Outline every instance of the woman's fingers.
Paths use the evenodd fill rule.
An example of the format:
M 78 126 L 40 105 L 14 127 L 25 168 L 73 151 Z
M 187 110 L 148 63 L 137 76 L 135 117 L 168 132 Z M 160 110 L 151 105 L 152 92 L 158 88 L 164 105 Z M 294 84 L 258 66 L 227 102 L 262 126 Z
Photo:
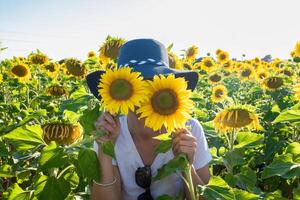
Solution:
M 105 120 L 111 124 L 112 124 L 112 126 L 116 127 L 117 125 L 114 118 L 113 117 L 113 116 L 108 113 L 105 113 L 103 117 L 104 117 Z

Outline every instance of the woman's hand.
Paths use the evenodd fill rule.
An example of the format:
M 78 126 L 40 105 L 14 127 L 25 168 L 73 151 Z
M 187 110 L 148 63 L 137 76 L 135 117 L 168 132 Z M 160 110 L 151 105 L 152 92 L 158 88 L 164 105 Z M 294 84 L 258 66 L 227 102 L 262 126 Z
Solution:
M 105 135 L 96 139 L 96 142 L 100 143 L 100 144 L 105 141 L 112 141 L 115 145 L 115 143 L 120 132 L 120 124 L 119 119 L 115 119 L 110 113 L 106 112 L 104 112 L 97 120 L 94 125 L 95 125 L 96 129 L 100 129 L 103 130 L 109 134 L 107 134 Z
M 175 155 L 179 154 L 180 153 L 185 153 L 187 156 L 190 164 L 194 164 L 193 163 L 195 159 L 195 154 L 197 146 L 197 142 L 196 137 L 195 137 L 186 129 L 178 129 L 174 132 L 173 133 L 173 143 L 172 148 Z

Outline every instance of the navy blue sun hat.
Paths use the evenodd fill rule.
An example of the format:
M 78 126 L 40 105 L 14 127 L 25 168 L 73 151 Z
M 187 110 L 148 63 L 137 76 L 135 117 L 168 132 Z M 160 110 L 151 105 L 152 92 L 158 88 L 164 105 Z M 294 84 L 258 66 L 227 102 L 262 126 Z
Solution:
M 136 39 L 127 42 L 121 47 L 118 60 L 118 68 L 124 67 L 128 66 L 132 68 L 134 72 L 140 72 L 144 79 L 148 80 L 152 80 L 155 75 L 164 75 L 173 74 L 177 77 L 182 77 L 186 80 L 188 85 L 187 89 L 194 90 L 196 86 L 198 79 L 198 73 L 193 71 L 177 70 L 169 67 L 169 62 L 168 53 L 164 45 L 156 40 L 150 39 Z M 100 77 L 105 71 L 96 71 L 88 74 L 86 78 L 88 86 L 93 95 L 100 99 L 98 92 L 98 88 Z

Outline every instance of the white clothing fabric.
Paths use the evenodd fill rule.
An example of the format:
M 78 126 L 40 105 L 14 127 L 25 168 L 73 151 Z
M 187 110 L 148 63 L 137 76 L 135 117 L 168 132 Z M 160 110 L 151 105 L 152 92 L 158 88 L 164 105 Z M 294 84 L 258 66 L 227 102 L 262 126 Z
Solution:
M 146 191 L 137 185 L 135 181 L 135 173 L 138 167 L 143 167 L 144 165 L 142 160 L 137 150 L 128 128 L 127 120 L 127 116 L 120 116 L 120 122 L 121 130 L 115 145 L 116 160 L 113 159 L 113 165 L 118 166 L 121 178 L 123 183 L 122 186 L 122 193 L 123 200 L 135 200 L 141 194 Z M 202 126 L 200 124 L 196 119 L 190 119 L 186 124 L 192 127 L 191 132 L 197 139 L 197 148 L 196 153 L 195 160 L 193 164 L 196 170 L 203 167 L 208 164 L 211 159 L 212 159 Z M 166 194 L 175 197 L 179 194 L 180 190 L 183 190 L 183 182 L 178 174 L 174 174 L 170 176 L 158 181 L 152 181 L 150 189 L 152 196 L 155 198 L 161 195 Z M 168 152 L 158 154 L 154 160 L 151 166 L 152 174 L 153 178 L 157 174 L 157 170 L 174 157 L 172 150 L 171 148 Z M 94 150 L 98 153 L 98 146 L 96 142 L 94 142 Z

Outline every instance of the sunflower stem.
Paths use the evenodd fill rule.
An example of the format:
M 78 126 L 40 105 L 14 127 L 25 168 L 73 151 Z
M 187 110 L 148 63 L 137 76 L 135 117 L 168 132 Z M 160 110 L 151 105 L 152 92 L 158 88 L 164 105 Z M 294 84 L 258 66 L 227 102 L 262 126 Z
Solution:
M 197 200 L 195 192 L 193 183 L 192 179 L 191 170 L 192 167 L 191 164 L 188 164 L 188 166 L 186 170 L 184 170 L 184 177 L 187 179 L 185 179 L 187 183 L 187 185 L 190 195 L 191 200 Z

